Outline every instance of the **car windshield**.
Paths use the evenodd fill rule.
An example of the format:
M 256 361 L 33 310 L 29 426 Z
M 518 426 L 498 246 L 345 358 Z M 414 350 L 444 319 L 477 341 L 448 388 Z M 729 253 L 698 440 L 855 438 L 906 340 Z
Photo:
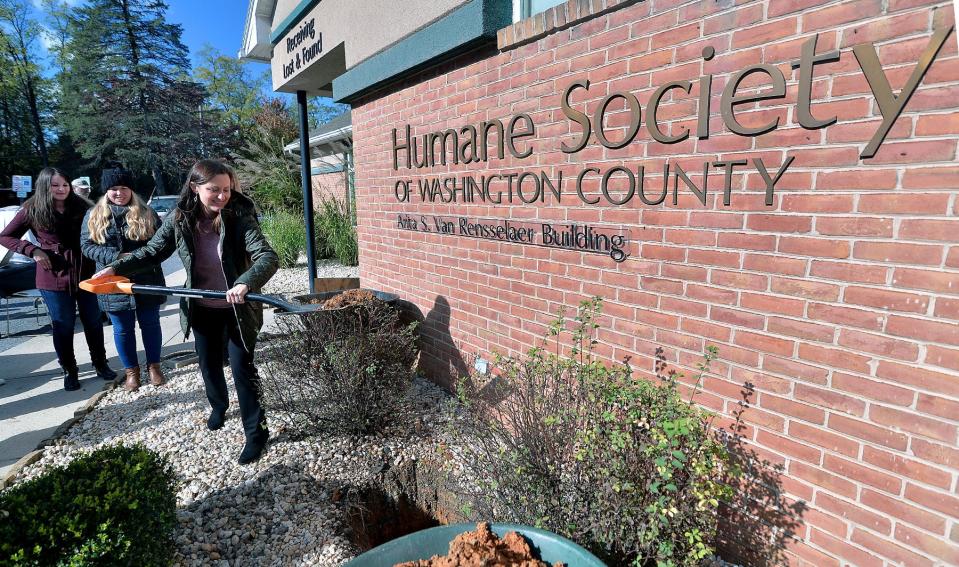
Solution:
M 161 198 L 155 198 L 151 200 L 149 204 L 155 210 L 159 212 L 161 211 L 166 212 L 172 210 L 176 205 L 176 197 L 163 197 Z

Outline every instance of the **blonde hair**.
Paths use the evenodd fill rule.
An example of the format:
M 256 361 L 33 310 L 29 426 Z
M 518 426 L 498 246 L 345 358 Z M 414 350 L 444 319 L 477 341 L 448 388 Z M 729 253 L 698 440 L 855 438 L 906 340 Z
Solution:
M 155 219 L 152 211 L 136 193 L 131 191 L 131 198 L 126 216 L 127 229 L 125 235 L 129 239 L 135 241 L 143 241 L 149 239 L 156 231 Z M 88 227 L 91 240 L 98 244 L 105 244 L 106 230 L 112 220 L 112 214 L 108 198 L 105 194 L 97 203 L 91 212 Z

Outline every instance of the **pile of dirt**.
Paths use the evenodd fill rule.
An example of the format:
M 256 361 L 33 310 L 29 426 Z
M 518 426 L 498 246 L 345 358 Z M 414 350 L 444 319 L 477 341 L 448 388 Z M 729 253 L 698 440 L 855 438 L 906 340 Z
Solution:
M 323 304 L 323 309 L 336 309 L 353 305 L 364 304 L 376 300 L 375 296 L 372 292 L 360 289 L 350 289 L 327 300 Z
M 304 301 L 309 304 L 322 304 L 322 309 L 337 309 L 353 305 L 363 304 L 377 300 L 376 295 L 369 291 L 358 289 L 351 289 L 325 300 L 317 297 L 311 297 Z
M 462 533 L 450 543 L 450 551 L 445 557 L 435 556 L 428 560 L 419 560 L 397 564 L 395 567 L 551 567 L 547 563 L 533 557 L 532 550 L 524 538 L 516 532 L 509 532 L 501 540 L 491 531 L 488 523 L 480 522 L 475 531 Z M 552 567 L 563 567 L 563 563 L 555 562 Z

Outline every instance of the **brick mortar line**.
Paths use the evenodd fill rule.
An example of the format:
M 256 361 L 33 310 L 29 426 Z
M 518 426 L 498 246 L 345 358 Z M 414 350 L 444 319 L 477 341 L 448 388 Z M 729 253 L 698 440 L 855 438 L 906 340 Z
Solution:
M 797 34 L 808 33 L 822 33 L 815 30 L 803 32 L 802 27 L 806 14 L 801 10 L 773 16 L 768 16 L 768 2 L 760 1 L 743 4 L 700 17 L 681 25 L 686 25 L 699 22 L 704 25 L 707 21 L 719 18 L 722 13 L 734 13 L 753 6 L 763 6 L 763 13 L 760 22 L 750 22 L 749 27 L 741 28 L 734 27 L 705 34 L 701 26 L 698 41 L 716 35 L 732 35 L 738 31 L 745 31 L 791 18 L 795 18 L 797 22 Z M 603 17 L 621 8 L 628 8 L 632 4 L 623 4 L 581 17 L 578 21 L 560 27 L 556 27 L 499 49 L 501 53 L 506 53 L 518 47 L 543 40 L 549 36 L 586 23 L 595 18 Z M 672 6 L 658 12 L 652 6 L 649 13 L 642 19 L 611 26 L 608 21 L 602 30 L 597 30 L 597 33 L 607 33 L 623 28 L 631 28 L 638 22 L 673 12 L 677 13 L 677 21 L 682 17 L 682 8 L 692 5 L 691 3 Z M 869 24 L 890 17 L 905 16 L 927 10 L 931 12 L 937 8 L 946 8 L 948 4 L 903 9 L 895 12 L 893 16 L 884 7 L 881 14 L 860 20 L 853 20 L 858 24 Z M 837 47 L 842 38 L 841 32 L 856 27 L 851 21 L 841 25 L 845 27 L 833 30 L 837 35 Z M 537 17 L 533 15 L 510 25 L 515 28 L 520 27 L 528 20 Z M 832 6 L 841 6 L 843 2 L 835 2 L 816 7 L 818 9 L 825 9 Z M 932 26 L 934 22 L 934 17 L 931 13 L 927 25 Z M 649 31 L 649 37 L 654 36 L 663 32 Z M 638 39 L 642 37 L 629 35 L 629 39 Z M 585 36 L 579 40 L 588 40 L 592 36 Z M 783 40 L 794 36 L 785 36 L 776 40 Z M 597 49 L 607 49 L 613 45 L 607 45 Z M 750 46 L 742 49 L 749 49 L 757 46 Z M 687 44 L 695 40 L 687 40 Z
M 517 91 L 532 88 L 553 81 L 558 81 L 573 75 L 584 74 L 622 62 L 626 62 L 646 56 L 666 51 L 666 48 L 654 51 L 638 52 L 633 55 L 622 56 L 614 59 L 607 59 L 603 62 L 543 78 L 537 77 L 527 82 L 522 80 L 515 86 L 511 84 L 507 89 L 487 95 L 484 90 L 488 90 L 489 84 L 474 85 L 470 83 L 468 78 L 458 79 L 416 92 L 416 85 L 404 88 L 399 92 L 414 96 L 403 100 L 406 106 L 388 110 L 383 116 L 399 113 L 421 106 L 444 100 L 430 97 L 454 86 L 456 95 L 472 91 L 484 91 L 483 96 L 465 100 L 455 106 L 475 101 L 480 98 L 497 97 L 498 100 Z M 829 101 L 851 100 L 871 96 L 871 90 L 834 95 L 832 91 L 836 78 L 843 79 L 862 75 L 862 70 L 852 70 L 838 71 L 828 75 L 818 75 L 813 78 L 813 85 L 828 85 Z M 659 66 L 632 72 L 627 69 L 622 76 L 606 78 L 595 82 L 597 84 L 610 83 L 623 78 L 649 76 L 674 68 L 695 63 L 697 58 L 687 60 L 673 61 Z M 502 76 L 501 66 L 493 70 L 481 71 L 480 75 L 496 71 L 499 76 L 491 80 L 490 84 L 514 79 L 535 73 L 544 67 L 536 66 Z M 694 78 L 698 80 L 700 75 L 707 74 L 714 78 L 728 78 L 739 71 L 709 72 L 708 65 L 713 61 L 699 61 L 700 69 Z M 882 68 L 884 73 L 906 69 L 915 69 L 916 63 L 909 61 L 884 64 Z M 596 53 L 606 53 L 608 48 L 603 47 L 575 56 L 563 57 L 546 64 L 548 66 L 564 62 L 571 62 L 577 57 L 587 56 Z M 922 83 L 919 87 L 936 88 L 952 86 L 956 80 L 942 80 L 930 83 Z M 787 88 L 791 85 L 798 85 L 798 79 L 793 78 L 799 71 L 784 73 Z M 956 60 L 959 54 L 951 53 L 936 58 L 936 62 L 951 62 Z M 743 86 L 740 90 L 747 93 L 758 91 L 767 85 Z M 722 55 L 732 55 L 760 47 L 725 50 Z M 792 62 L 796 58 L 792 58 L 768 64 L 778 67 Z M 750 108 L 772 108 L 772 106 L 760 106 L 763 101 L 756 101 Z M 915 37 L 905 39 L 905 41 L 929 35 L 929 32 L 918 32 Z M 642 87 L 639 92 L 656 90 L 654 86 Z M 669 97 L 662 100 L 669 102 L 676 100 L 671 92 Z M 902 39 L 891 39 L 889 45 L 894 45 Z M 705 38 L 700 38 L 695 41 L 689 41 L 690 45 L 700 42 Z M 509 104 L 516 104 L 525 101 L 510 101 Z M 555 47 L 541 52 L 555 51 Z M 851 46 L 839 50 L 852 50 Z M 442 108 L 453 108 L 449 105 Z
M 640 256 L 633 256 L 634 261 L 656 262 L 663 265 L 734 271 L 748 275 L 756 275 L 783 279 L 814 282 L 843 287 L 851 286 L 866 287 L 879 290 L 920 295 L 959 295 L 959 290 L 952 292 L 909 287 L 893 287 L 891 283 L 882 284 L 829 278 L 811 274 L 812 262 L 818 261 L 830 264 L 852 264 L 870 267 L 884 267 L 888 269 L 887 279 L 895 276 L 896 269 L 927 271 L 948 275 L 959 272 L 959 268 L 948 266 L 928 264 L 913 264 L 903 265 L 851 256 L 847 258 L 827 258 L 794 255 L 773 250 L 747 249 L 731 249 L 717 245 L 710 247 L 667 242 L 663 240 L 636 240 L 637 244 L 648 243 L 663 247 L 704 252 L 720 251 L 733 253 L 772 256 L 801 261 L 808 264 L 803 275 L 764 271 L 742 267 L 658 259 L 647 259 Z M 900 243 L 933 246 L 941 244 L 945 253 L 951 243 L 944 241 L 904 241 L 889 237 L 874 237 L 867 239 L 860 237 L 807 236 L 798 232 L 795 237 L 819 240 L 834 240 L 881 244 Z M 787 294 L 769 289 L 759 290 L 731 287 L 707 281 L 694 283 L 745 292 L 773 294 L 789 298 L 810 300 L 847 306 L 844 302 L 819 299 Z M 462 260 L 461 256 L 436 254 L 440 258 L 445 258 L 458 261 Z M 851 307 L 867 309 L 882 309 L 867 305 L 847 304 Z M 600 273 L 620 274 L 618 270 L 595 269 Z M 657 277 L 679 282 L 688 281 L 661 275 Z M 526 273 L 538 273 L 538 271 L 518 268 Z M 397 238 L 396 240 L 413 243 L 418 241 Z M 578 252 L 564 248 L 555 248 L 562 251 Z M 582 222 L 568 219 L 559 222 Z M 435 237 L 449 237 L 438 233 Z M 650 274 L 636 274 L 641 278 Z M 534 222 L 542 222 L 551 219 L 542 219 Z M 552 260 L 539 260 L 549 262 L 557 262 Z M 946 300 L 950 297 L 936 297 Z M 746 259 L 741 257 L 740 264 Z M 654 292 L 674 295 L 666 292 Z
M 870 358 L 872 362 L 877 364 L 884 361 L 900 364 L 912 364 L 918 368 L 940 374 L 949 372 L 948 368 L 935 366 L 924 362 L 906 361 L 877 354 L 866 351 L 853 350 L 852 352 Z M 766 332 L 796 343 L 796 348 L 803 344 L 828 348 L 849 349 L 849 347 L 844 347 L 835 341 L 830 343 L 816 341 L 765 331 Z M 834 327 L 836 331 L 849 330 L 874 336 L 884 337 L 905 342 L 912 342 L 907 338 L 889 335 L 881 331 L 836 325 L 827 323 L 815 323 Z M 831 367 L 822 363 L 801 358 L 794 354 L 786 358 L 813 367 L 836 370 Z M 705 342 L 724 344 L 763 355 L 765 351 L 760 351 L 736 344 L 734 340 L 724 341 L 710 339 Z M 868 374 L 852 370 L 840 369 L 844 373 L 862 376 L 883 383 L 887 380 L 874 374 Z M 950 395 L 939 392 L 934 392 L 923 389 L 917 387 L 902 387 L 918 393 L 929 393 L 948 399 L 952 399 Z M 686 315 L 680 313 L 681 318 L 704 323 L 717 324 L 723 323 L 712 319 L 703 319 Z M 651 328 L 693 337 L 681 329 L 671 329 L 649 325 Z M 734 331 L 740 330 L 755 333 L 764 331 L 746 327 L 741 327 L 726 324 Z M 507 325 L 497 320 L 479 315 L 476 316 L 481 319 L 497 325 Z M 726 308 L 738 309 L 750 313 L 754 313 L 747 308 L 722 306 Z M 786 315 L 774 315 L 784 318 L 801 322 L 805 321 L 794 319 Z M 674 345 L 669 346 L 694 354 L 694 352 Z M 550 313 L 528 308 L 545 316 Z M 772 375 L 778 375 L 774 372 L 766 372 Z M 670 295 L 678 298 L 683 296 L 677 295 Z M 620 346 L 605 343 L 609 346 Z M 947 344 L 945 348 L 953 348 Z M 937 420 L 942 416 L 935 416 Z M 669 311 L 663 311 L 667 313 L 674 313 Z M 656 309 L 662 311 L 660 307 Z
M 892 236 L 814 234 L 807 232 L 786 233 L 746 228 L 707 228 L 684 225 L 646 224 L 636 227 L 640 229 L 682 230 L 695 232 L 755 236 L 774 236 L 815 241 L 837 241 L 858 244 L 894 244 L 921 245 L 929 247 L 941 246 L 946 253 L 955 242 L 936 239 L 908 239 Z M 645 239 L 634 239 L 637 244 L 649 244 L 699 252 L 712 252 L 721 251 L 733 254 L 772 255 L 788 259 L 834 263 L 851 263 L 882 266 L 892 269 L 915 269 L 948 273 L 959 270 L 955 267 L 932 264 L 904 264 L 866 258 L 858 258 L 853 255 L 839 258 L 804 255 L 763 248 L 750 248 L 670 242 L 664 238 L 659 240 Z M 959 225 L 959 219 L 951 220 L 948 214 L 927 217 L 867 216 L 874 213 L 845 212 L 833 214 L 803 213 L 787 213 L 779 216 L 796 217 L 810 216 L 831 219 L 864 218 L 871 220 L 899 220 L 944 221 Z M 636 261 L 650 261 L 673 265 L 737 270 L 787 278 L 798 276 L 774 272 L 763 272 L 742 267 L 654 258 L 648 260 L 640 256 L 630 256 Z M 517 223 L 572 223 L 596 225 L 634 226 L 620 221 L 596 221 L 573 219 L 536 218 L 532 219 L 510 219 Z M 442 217 L 458 216 L 491 220 L 504 220 L 492 215 L 437 212 L 431 211 L 418 211 L 410 214 L 423 214 Z M 834 279 L 826 280 L 854 285 L 878 285 L 873 283 Z M 424 239 L 432 237 L 448 238 L 461 236 L 436 233 L 423 233 Z M 515 245 L 510 242 L 489 241 L 485 239 L 463 236 L 481 242 L 502 245 Z M 460 260 L 461 256 L 438 254 L 433 254 L 438 257 Z M 571 252 L 582 252 L 574 249 L 555 247 L 549 249 Z M 396 237 L 393 241 L 408 242 L 418 242 L 408 238 Z M 773 214 L 779 211 L 754 211 L 754 214 Z M 609 271 L 601 268 L 595 269 L 601 272 Z M 820 276 L 808 276 L 815 278 L 824 278 Z M 388 222 L 380 228 L 393 223 Z

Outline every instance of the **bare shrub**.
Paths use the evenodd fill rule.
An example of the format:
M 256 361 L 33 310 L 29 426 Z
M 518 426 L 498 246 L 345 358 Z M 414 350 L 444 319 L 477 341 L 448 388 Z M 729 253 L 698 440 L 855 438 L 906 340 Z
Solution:
M 417 353 L 415 323 L 403 325 L 396 309 L 378 299 L 346 308 L 303 315 L 278 317 L 276 323 L 280 332 L 264 344 L 262 387 L 265 407 L 272 410 L 271 418 L 285 423 L 294 436 L 305 436 L 323 433 L 372 434 L 393 426 L 405 426 L 410 422 L 413 405 L 410 398 L 414 363 Z

